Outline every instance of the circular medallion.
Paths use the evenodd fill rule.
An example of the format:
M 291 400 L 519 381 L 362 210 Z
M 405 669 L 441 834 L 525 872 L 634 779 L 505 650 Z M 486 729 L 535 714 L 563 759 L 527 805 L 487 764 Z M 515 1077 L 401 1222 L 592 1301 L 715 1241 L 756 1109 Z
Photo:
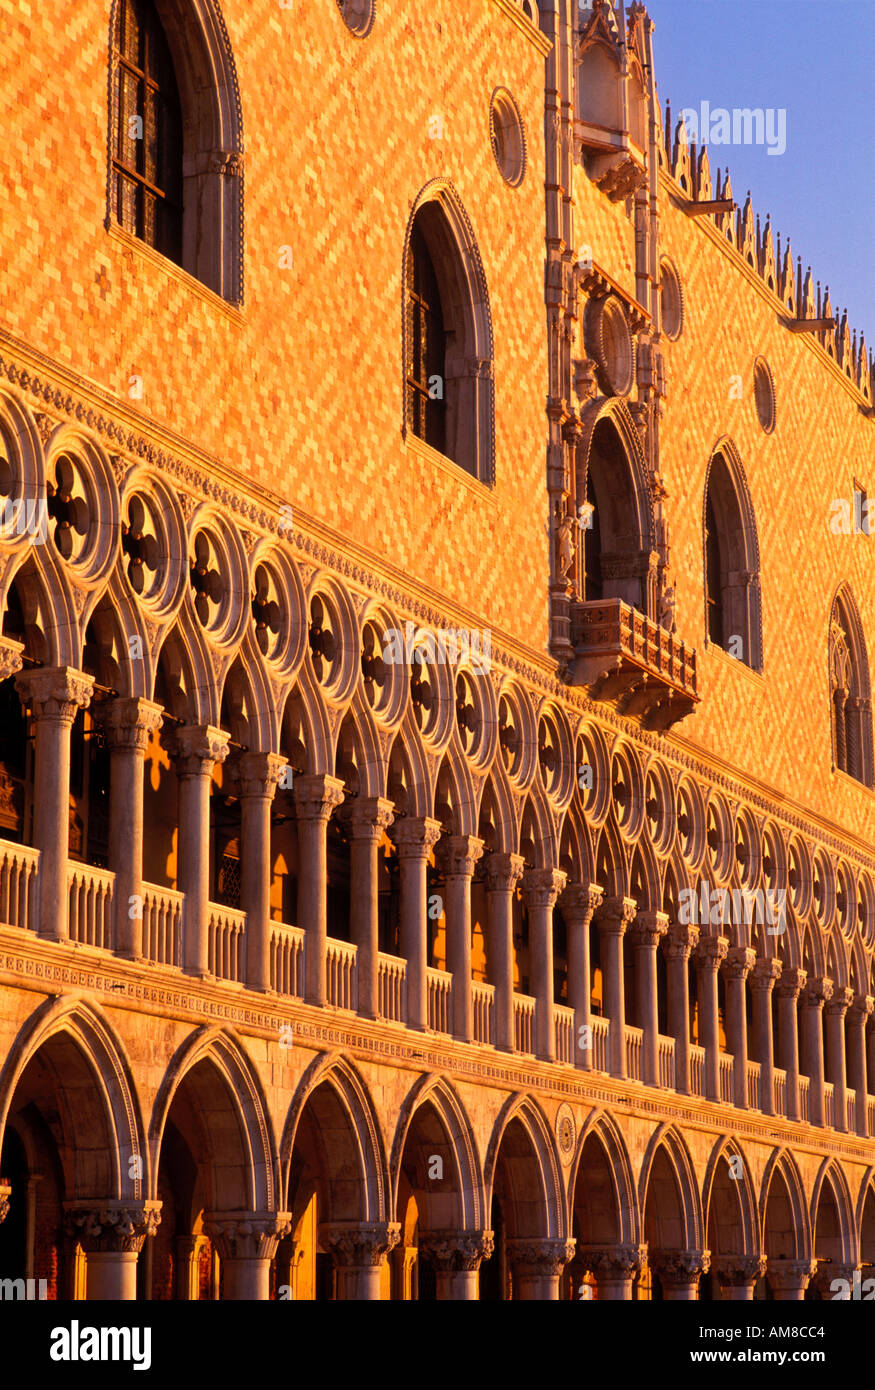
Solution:
M 562 1162 L 567 1165 L 573 1157 L 576 1141 L 576 1125 L 571 1106 L 564 1102 L 559 1108 L 556 1119 L 556 1136 Z

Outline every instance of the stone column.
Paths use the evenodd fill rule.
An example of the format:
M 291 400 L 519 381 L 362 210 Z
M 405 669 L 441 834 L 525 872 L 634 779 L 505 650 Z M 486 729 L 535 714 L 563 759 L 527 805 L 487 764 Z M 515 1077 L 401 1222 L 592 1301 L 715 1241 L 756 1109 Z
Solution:
M 639 912 L 632 923 L 631 936 L 634 952 L 636 996 L 638 1015 L 642 1025 L 642 1079 L 645 1084 L 655 1086 L 659 1084 L 658 1054 L 658 1018 L 656 972 L 656 954 L 660 940 L 668 930 L 668 916 L 661 912 Z
M 675 1088 L 679 1094 L 691 1094 L 690 1057 L 689 959 L 699 942 L 699 927 L 693 924 L 671 924 L 664 947 L 667 958 L 668 1032 L 675 1040 Z
M 482 1259 L 492 1257 L 494 1246 L 493 1232 L 487 1230 L 477 1231 L 437 1231 L 421 1233 L 419 1239 L 419 1257 L 429 1259 L 435 1270 L 437 1299 L 451 1301 L 477 1300 L 479 1296 L 479 1270 Z
M 380 1269 L 390 1251 L 398 1244 L 400 1237 L 400 1224 L 383 1222 L 371 1223 L 344 1222 L 331 1224 L 322 1228 L 323 1242 L 333 1255 L 336 1266 L 336 1297 L 338 1301 L 378 1301 L 380 1297 Z
M 701 1275 L 707 1273 L 710 1267 L 710 1251 L 691 1251 L 669 1250 L 652 1252 L 651 1263 L 660 1280 L 665 1301 L 694 1301 L 698 1299 L 698 1286 Z
M 555 1036 L 553 942 L 553 909 L 559 895 L 565 886 L 567 875 L 562 871 L 551 869 L 537 869 L 526 872 L 522 881 L 529 917 L 530 966 L 535 1004 L 535 1034 L 534 1043 L 536 1056 L 545 1061 L 554 1061 L 556 1056 Z
M 647 1245 L 629 1245 L 601 1248 L 577 1246 L 577 1261 L 585 1271 L 590 1272 L 596 1278 L 598 1301 L 631 1301 L 634 1281 L 646 1258 Z
M 152 733 L 163 726 L 163 709 L 159 704 L 136 698 L 118 698 L 95 708 L 95 717 L 99 719 L 110 754 L 110 791 L 109 866 L 115 874 L 114 901 L 114 945 L 116 953 L 128 959 L 139 961 L 143 959 L 143 908 L 142 873 L 144 829 L 144 759 Z
M 514 960 L 513 937 L 513 897 L 524 871 L 524 859 L 516 854 L 493 853 L 484 861 L 487 878 L 487 964 L 489 981 L 494 987 L 495 1047 L 507 1051 L 515 1051 L 515 1031 L 513 997 L 513 972 Z
M 833 983 L 827 976 L 809 980 L 802 994 L 803 1065 L 809 1077 L 809 1120 L 811 1124 L 823 1128 L 825 1123 L 824 1063 L 822 1016 L 823 1005 L 832 997 Z
M 476 864 L 483 852 L 484 841 L 471 836 L 444 836 L 438 842 L 437 853 L 443 870 L 446 896 L 447 968 L 453 975 L 452 987 L 454 1036 L 460 1041 L 471 1042 L 473 1038 L 473 1004 L 471 984 L 471 882 Z
M 833 1088 L 834 1129 L 843 1132 L 847 1132 L 847 1085 L 845 1035 L 845 1017 L 854 997 L 852 989 L 846 986 L 835 986 L 830 1000 L 826 1003 L 827 1065 Z
M 782 975 L 782 962 L 775 958 L 760 958 L 756 962 L 750 977 L 751 988 L 753 993 L 753 1019 L 754 1041 L 758 1059 L 760 1063 L 760 1107 L 763 1113 L 775 1114 L 774 1075 L 774 1040 L 772 1010 L 772 995 L 774 986 Z
M 175 1238 L 175 1296 L 178 1301 L 199 1301 L 199 1263 L 201 1251 L 206 1242 L 206 1236 L 202 1235 L 180 1235 Z
M 594 916 L 600 935 L 601 956 L 604 984 L 604 1011 L 609 1020 L 609 1054 L 611 1061 L 611 1075 L 624 1079 L 627 1074 L 625 1028 L 625 1007 L 623 961 L 623 935 L 636 913 L 637 905 L 634 899 L 622 897 L 607 898 Z
M 298 925 L 305 932 L 306 1003 L 325 1006 L 327 995 L 327 823 L 333 810 L 344 801 L 344 784 L 340 779 L 321 774 L 296 778 L 294 782 L 298 844 Z
M 64 1231 L 82 1246 L 86 1261 L 86 1300 L 136 1301 L 136 1276 L 138 1255 L 147 1236 L 154 1235 L 160 1222 L 161 1201 L 145 1201 L 126 1205 L 113 1202 L 72 1202 L 65 1206 Z
M 850 1086 L 855 1090 L 855 1127 L 858 1135 L 868 1138 L 867 1084 L 866 1031 L 868 1020 L 875 1007 L 873 996 L 863 995 L 857 997 L 853 1002 L 847 1016 L 849 1075 Z
M 809 1282 L 817 1271 L 817 1260 L 773 1259 L 769 1258 L 766 1275 L 776 1301 L 802 1301 Z
M 732 1255 L 722 1255 L 714 1258 L 713 1265 L 719 1281 L 723 1300 L 728 1301 L 753 1301 L 755 1284 L 766 1273 L 767 1263 L 765 1257 Z
M 265 1301 L 269 1299 L 270 1277 L 270 1263 L 276 1252 L 278 1241 L 292 1230 L 289 1212 L 240 1212 L 204 1214 L 203 1231 L 210 1237 L 222 1263 L 223 1281 L 223 1301 Z
M 378 845 L 383 833 L 393 821 L 394 803 L 383 798 L 355 798 L 346 804 L 339 813 L 350 839 L 350 936 L 356 947 L 357 998 L 359 1015 L 375 1020 L 380 1017 L 379 996 L 379 909 L 378 886 Z
M 398 856 L 400 873 L 400 925 L 401 951 L 407 963 L 406 973 L 408 1026 L 420 1030 L 428 1029 L 427 965 L 428 961 L 428 918 L 427 867 L 429 855 L 441 833 L 441 822 L 425 817 L 417 818 L 405 817 L 395 821 L 391 832 Z
M 575 1241 L 571 1239 L 514 1238 L 506 1240 L 507 1259 L 512 1271 L 512 1300 L 557 1301 L 559 1296 L 559 1279 L 564 1267 L 574 1257 Z
M 749 1109 L 747 1093 L 747 1064 L 748 1056 L 746 1002 L 746 980 L 756 961 L 756 951 L 745 947 L 733 947 L 728 950 L 726 962 L 723 968 L 726 981 L 727 1021 L 727 1042 L 733 1056 L 733 1079 L 734 1101 L 736 1108 Z
M 780 981 L 776 988 L 779 1004 L 779 1059 L 781 1068 L 786 1071 L 786 1106 L 788 1119 L 799 1121 L 801 1115 L 799 1081 L 799 1040 L 797 999 L 806 982 L 806 972 L 801 968 L 783 969 Z
M 270 943 L 271 935 L 270 892 L 272 873 L 271 842 L 271 804 L 287 764 L 285 759 L 272 753 L 243 753 L 234 760 L 234 780 L 239 794 L 241 810 L 241 908 L 247 915 L 246 983 L 248 988 L 265 992 L 270 989 Z
M 79 709 L 89 706 L 94 682 L 92 677 L 68 667 L 36 669 L 17 675 L 15 684 L 22 701 L 31 708 L 35 726 L 34 815 L 34 842 L 40 853 L 38 879 L 39 907 L 39 935 L 60 942 L 68 938 L 68 901 L 67 872 L 69 841 L 69 805 L 71 729 Z
M 593 1059 L 591 1005 L 591 991 L 590 926 L 593 913 L 600 907 L 603 900 L 603 889 L 594 883 L 568 885 L 562 895 L 560 902 L 567 929 L 568 971 L 568 1003 L 574 1010 L 574 1040 L 576 1064 L 585 1070 L 591 1070 Z M 583 1038 L 587 1046 L 580 1046 Z
M 214 726 L 183 725 L 175 730 L 170 741 L 170 751 L 175 761 L 179 786 L 178 809 L 178 875 L 180 888 L 185 894 L 183 921 L 183 968 L 187 972 L 200 977 L 208 976 L 209 948 L 210 785 L 214 764 L 224 762 L 228 752 L 229 736 Z
M 718 1014 L 717 973 L 729 950 L 729 940 L 725 936 L 701 938 L 694 959 L 699 975 L 698 999 L 699 1003 L 700 1043 L 705 1049 L 705 1098 L 716 1101 L 720 1099 L 719 1075 L 719 1037 Z

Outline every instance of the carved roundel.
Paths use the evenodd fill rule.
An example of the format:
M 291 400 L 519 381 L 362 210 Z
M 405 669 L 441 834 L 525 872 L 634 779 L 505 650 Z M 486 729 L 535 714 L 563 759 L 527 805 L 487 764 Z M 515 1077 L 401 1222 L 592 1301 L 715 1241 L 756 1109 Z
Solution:
M 362 625 L 360 666 L 362 686 L 365 698 L 374 715 L 381 723 L 395 726 L 402 712 L 406 691 L 406 677 L 407 665 L 404 647 L 404 633 L 389 616 L 380 611 L 371 611 Z
M 496 163 L 503 178 L 512 187 L 518 187 L 525 177 L 527 158 L 525 128 L 516 101 L 507 89 L 499 87 L 492 94 L 489 111 L 489 125 L 492 148 Z
M 317 681 L 324 691 L 334 699 L 342 701 L 348 698 L 359 676 L 360 664 L 358 643 L 353 640 L 355 620 L 349 604 L 344 595 L 330 581 L 323 579 L 311 593 L 309 598 L 307 635 L 310 666 Z
M 694 782 L 681 780 L 676 795 L 678 841 L 680 850 L 684 860 L 690 868 L 697 869 L 701 863 L 705 850 L 705 815 L 703 798 L 698 787 Z
M 614 749 L 611 762 L 611 798 L 619 830 L 625 839 L 631 842 L 639 837 L 645 817 L 642 771 L 636 754 L 631 745 L 617 745 Z
M 374 23 L 376 6 L 375 0 L 337 0 L 337 5 L 344 22 L 351 33 L 357 37 L 364 38 L 369 34 Z
M 786 849 L 783 838 L 777 827 L 770 826 L 765 829 L 762 838 L 762 878 L 764 890 L 771 895 L 774 901 L 782 901 L 780 895 L 789 893 Z
M 875 943 L 875 889 L 873 889 L 872 879 L 867 875 L 863 875 L 858 882 L 856 914 L 857 920 L 864 944 L 869 949 Z
M 835 877 L 827 856 L 820 850 L 815 853 L 812 868 L 812 897 L 814 914 L 819 926 L 827 928 L 831 923 L 835 907 Z
M 744 888 L 752 890 L 758 887 L 761 867 L 761 855 L 758 835 L 751 816 L 742 808 L 736 816 L 734 831 L 734 859 L 740 885 Z
M 754 395 L 757 414 L 760 425 L 767 434 L 772 433 L 775 427 L 776 413 L 776 401 L 774 379 L 770 368 L 764 357 L 758 357 L 754 364 Z
M 660 264 L 660 293 L 662 320 L 662 330 L 668 339 L 675 342 L 682 334 L 684 322 L 684 298 L 682 284 L 676 268 L 671 260 L 663 258 Z
M 102 577 L 114 559 L 119 535 L 119 507 L 117 490 L 111 467 L 103 454 L 84 437 L 73 432 L 61 431 L 55 436 L 56 448 L 47 460 L 45 518 L 48 542 L 79 579 L 92 582 Z
M 812 867 L 810 854 L 804 841 L 796 837 L 791 841 L 788 852 L 788 866 L 787 871 L 789 896 L 794 911 L 799 918 L 805 918 L 810 911 L 812 898 Z
M 649 838 L 657 853 L 661 855 L 667 854 L 673 845 L 676 828 L 676 805 L 674 791 L 669 773 L 659 761 L 654 759 L 647 768 L 644 785 L 644 823 Z
M 38 460 L 41 456 L 38 434 L 29 417 L 17 402 L 0 394 L 0 541 L 11 543 L 33 539 L 44 540 L 46 535 L 47 515 L 39 484 Z
M 178 599 L 184 574 L 185 539 L 181 517 L 162 483 L 157 479 L 141 477 L 125 497 L 122 506 L 121 533 L 121 567 L 126 581 L 142 605 L 154 612 L 163 613 L 173 609 Z
M 458 736 L 464 752 L 474 767 L 481 768 L 491 762 L 495 749 L 497 724 L 492 687 L 488 679 L 469 668 L 463 667 L 457 670 L 455 678 L 455 711 Z
M 707 862 L 709 869 L 717 880 L 723 880 L 729 877 L 732 868 L 734 839 L 730 813 L 725 801 L 718 793 L 712 791 L 706 807 L 706 830 Z
M 563 804 L 569 802 L 573 787 L 571 761 L 571 755 L 565 723 L 556 709 L 548 707 L 541 712 L 538 722 L 537 743 L 538 764 L 543 787 L 548 797 L 556 803 Z
M 607 818 L 611 804 L 611 780 L 609 775 L 610 759 L 603 735 L 596 726 L 583 726 L 577 736 L 575 765 L 578 793 L 588 822 L 594 826 L 600 826 Z
M 590 302 L 586 312 L 586 340 L 590 353 L 596 360 L 603 390 L 608 396 L 625 396 L 632 390 L 635 377 L 635 343 L 623 304 L 616 296 L 610 295 Z
M 567 1166 L 571 1161 L 575 1151 L 577 1135 L 577 1129 L 573 1111 L 567 1102 L 563 1102 L 557 1112 L 555 1126 L 556 1139 L 562 1163 Z
M 853 938 L 857 917 L 856 884 L 847 864 L 841 863 L 838 867 L 835 883 L 835 901 L 838 926 L 844 938 L 849 941 Z
M 447 663 L 447 654 L 439 636 L 427 629 L 418 629 L 411 637 L 407 654 L 409 661 L 409 696 L 413 717 L 423 739 L 432 745 L 443 746 L 451 735 L 455 713 L 454 684 Z
M 512 784 L 519 789 L 524 789 L 530 785 L 536 769 L 536 741 L 533 715 L 527 696 L 507 682 L 502 689 L 498 702 L 497 725 L 497 737 L 498 749 L 503 765 Z

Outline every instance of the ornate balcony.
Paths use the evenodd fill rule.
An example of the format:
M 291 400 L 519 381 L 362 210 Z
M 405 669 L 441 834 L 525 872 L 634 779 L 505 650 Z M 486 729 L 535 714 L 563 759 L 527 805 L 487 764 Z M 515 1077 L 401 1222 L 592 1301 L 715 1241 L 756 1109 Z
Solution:
M 617 597 L 580 603 L 576 607 L 572 622 L 572 635 L 576 656 L 573 672 L 573 683 L 588 686 L 594 698 L 613 702 L 620 713 L 629 716 L 640 716 L 644 729 L 665 729 L 692 712 L 699 700 L 696 653 L 672 633 Z

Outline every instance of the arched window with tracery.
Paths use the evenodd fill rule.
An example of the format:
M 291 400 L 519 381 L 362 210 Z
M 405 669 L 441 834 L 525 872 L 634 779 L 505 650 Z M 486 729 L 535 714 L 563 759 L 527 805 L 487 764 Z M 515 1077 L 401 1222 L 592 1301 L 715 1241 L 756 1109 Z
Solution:
M 762 670 L 762 639 L 759 546 L 752 502 L 740 458 L 731 442 L 725 441 L 713 454 L 706 478 L 703 524 L 704 597 L 707 642 L 722 648 L 754 670 Z
M 829 671 L 834 767 L 866 785 L 872 785 L 872 733 L 871 702 L 868 663 L 859 614 L 850 592 L 843 588 L 835 597 L 830 618 L 829 639 Z
M 409 439 L 419 439 L 481 481 L 491 485 L 494 481 L 493 334 L 484 272 L 471 225 L 454 190 L 442 179 L 424 189 L 409 227 L 404 260 L 404 434 Z
M 115 0 L 111 30 L 111 57 L 108 226 L 123 230 L 178 265 L 224 299 L 237 303 L 242 302 L 242 118 L 236 72 L 218 0 Z

